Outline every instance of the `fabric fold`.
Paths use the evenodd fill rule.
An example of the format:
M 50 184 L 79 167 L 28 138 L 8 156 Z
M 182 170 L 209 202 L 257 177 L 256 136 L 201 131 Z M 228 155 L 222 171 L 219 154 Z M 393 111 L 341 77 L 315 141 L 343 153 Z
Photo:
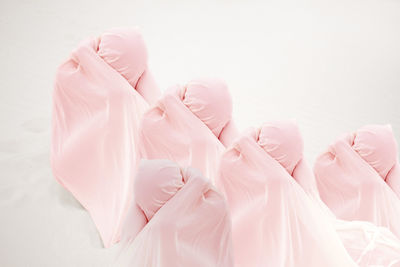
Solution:
M 241 136 L 222 156 L 216 184 L 227 199 L 232 218 L 233 245 L 235 256 L 235 267 L 266 266 L 282 267 L 301 266 L 357 266 L 346 251 L 330 221 L 326 216 L 321 216 L 321 210 L 306 194 L 290 174 L 294 165 L 288 158 L 284 157 L 279 158 L 281 163 L 274 159 L 267 151 L 271 153 L 279 153 L 280 149 L 276 144 L 269 145 L 260 139 L 263 135 L 262 130 L 251 129 L 246 134 Z M 288 164 L 289 171 L 280 164 Z
M 191 166 L 201 170 L 203 174 L 213 180 L 215 176 L 217 164 L 220 155 L 225 150 L 225 146 L 234 140 L 238 132 L 232 118 L 232 101 L 227 86 L 223 81 L 216 79 L 200 79 L 191 81 L 185 86 L 174 86 L 168 89 L 164 95 L 143 117 L 139 133 L 140 142 L 139 147 L 141 159 L 169 159 L 176 162 L 182 166 Z
M 149 105 L 148 101 L 154 101 L 159 91 L 148 71 L 146 47 L 142 38 L 136 29 L 116 29 L 103 33 L 99 38 L 91 38 L 81 43 L 66 62 L 59 67 L 57 71 L 53 95 L 53 106 L 51 163 L 54 176 L 89 212 L 101 236 L 104 246 L 108 247 L 119 240 L 122 223 L 126 214 L 131 196 L 133 176 L 138 159 L 137 143 L 138 139 L 137 132 L 140 119 Z
M 135 201 L 146 217 L 146 223 L 140 231 L 128 241 L 114 265 L 115 266 L 180 267 L 190 266 L 233 267 L 233 257 L 231 245 L 231 231 L 230 218 L 224 197 L 214 189 L 209 180 L 202 175 L 198 170 L 191 168 L 180 168 L 177 164 L 167 160 L 142 160 L 135 181 Z M 137 220 L 141 221 L 144 217 L 138 217 Z
M 400 237 L 400 200 L 397 194 L 400 177 L 398 169 L 397 145 L 390 127 L 381 125 L 370 125 L 362 128 L 356 132 L 342 136 L 323 153 L 317 159 L 314 166 L 314 171 L 321 198 L 339 219 L 348 220 L 359 220 L 372 222 L 376 225 L 388 228 L 398 237 Z
M 319 195 L 314 174 L 304 158 L 303 153 L 304 146 L 302 137 L 298 127 L 294 122 L 288 121 L 279 121 L 264 124 L 261 128 L 260 135 L 258 143 L 277 161 L 282 165 L 293 178 L 303 189 L 312 200 L 320 207 L 321 215 L 327 217 L 331 222 L 348 253 L 359 266 L 384 266 L 391 267 L 400 265 L 400 240 L 393 235 L 388 229 L 382 227 L 378 227 L 371 223 L 364 221 L 346 221 L 337 219 L 335 216 L 322 201 Z

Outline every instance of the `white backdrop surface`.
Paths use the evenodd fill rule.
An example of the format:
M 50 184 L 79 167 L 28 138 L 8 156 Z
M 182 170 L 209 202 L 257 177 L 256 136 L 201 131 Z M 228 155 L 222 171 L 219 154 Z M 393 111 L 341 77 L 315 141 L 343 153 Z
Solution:
M 299 124 L 305 140 L 305 151 L 310 163 L 337 135 L 370 123 L 390 123 L 400 142 L 400 0 L 325 0 L 277 1 L 98 1 L 0 0 L 0 227 L 0 266 L 108 266 L 117 252 L 117 247 L 107 250 L 101 248 L 101 241 L 87 213 L 74 198 L 54 180 L 49 165 L 49 153 L 52 86 L 56 69 L 84 37 L 97 35 L 107 28 L 139 25 L 148 45 L 151 69 L 161 88 L 165 89 L 175 83 L 184 83 L 192 78 L 210 76 L 224 78 L 230 87 L 234 104 L 234 116 L 241 129 L 259 125 L 264 121 L 282 119 L 295 119 Z

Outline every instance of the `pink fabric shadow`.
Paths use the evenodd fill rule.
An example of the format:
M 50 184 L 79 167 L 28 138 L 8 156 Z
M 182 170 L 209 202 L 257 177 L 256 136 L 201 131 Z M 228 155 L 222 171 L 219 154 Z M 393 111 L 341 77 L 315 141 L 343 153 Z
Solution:
M 132 180 L 138 159 L 137 155 L 138 125 L 142 115 L 151 103 L 158 99 L 159 91 L 147 67 L 147 51 L 143 40 L 137 29 L 116 29 L 103 33 L 100 37 L 89 39 L 80 44 L 67 61 L 58 68 L 53 96 L 53 108 L 51 162 L 54 176 L 89 212 L 101 236 L 104 246 L 108 247 L 119 240 L 122 225 L 132 194 Z
M 213 267 L 233 267 L 233 257 L 231 243 L 231 231 L 230 218 L 225 200 L 221 194 L 215 191 L 209 180 L 198 171 L 192 168 L 181 169 L 178 165 L 168 160 L 142 160 L 135 181 L 135 202 L 141 213 L 136 219 L 136 225 L 145 222 L 137 235 L 131 237 L 114 265 L 119 266 L 173 267 L 185 266 L 198 267 L 208 266 Z
M 390 126 L 370 125 L 362 128 L 356 132 L 342 137 L 329 147 L 327 151 L 318 157 L 315 163 L 314 170 L 321 198 L 338 218 L 346 220 L 359 220 L 368 221 L 380 226 L 386 227 L 400 238 L 400 200 L 398 196 L 398 184 L 400 179 L 397 154 L 397 145 Z
M 330 219 L 322 214 L 320 207 L 310 198 L 293 178 L 291 173 L 301 158 L 302 145 L 290 140 L 282 147 L 276 141 L 269 142 L 263 137 L 270 136 L 278 137 L 278 130 L 273 126 L 258 130 L 252 129 L 246 134 L 241 136 L 222 156 L 220 163 L 220 167 L 216 182 L 217 188 L 221 190 L 227 199 L 232 218 L 233 245 L 235 256 L 235 267 L 270 266 L 276 267 L 323 266 L 357 266 L 346 251 L 333 226 Z M 282 148 L 293 145 L 298 153 L 282 155 Z M 271 156 L 276 156 L 277 160 Z

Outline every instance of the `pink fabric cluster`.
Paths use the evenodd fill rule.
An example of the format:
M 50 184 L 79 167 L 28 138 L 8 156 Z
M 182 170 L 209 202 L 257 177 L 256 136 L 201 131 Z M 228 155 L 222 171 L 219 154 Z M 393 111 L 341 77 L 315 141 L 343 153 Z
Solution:
M 359 220 L 368 221 L 380 226 L 386 227 L 400 238 L 400 198 L 399 189 L 400 177 L 399 164 L 397 156 L 397 145 L 392 132 L 391 127 L 382 125 L 370 125 L 362 128 L 354 133 L 346 134 L 330 146 L 327 151 L 319 156 L 315 162 L 314 169 L 320 194 L 322 199 L 338 218 L 346 220 Z
M 226 82 L 213 78 L 194 79 L 183 85 L 172 86 L 161 95 L 149 69 L 147 51 L 143 38 L 137 29 L 114 29 L 80 44 L 70 57 L 57 71 L 53 101 L 53 123 L 51 161 L 54 176 L 89 212 L 106 248 L 119 241 L 123 249 L 115 262 L 115 266 L 177 267 L 181 266 L 256 267 L 262 266 L 287 267 L 400 266 L 400 170 L 396 141 L 390 126 L 370 125 L 339 139 L 324 153 L 318 157 L 312 171 L 303 155 L 305 145 L 299 129 L 292 121 L 273 121 L 239 134 L 232 117 L 232 101 Z

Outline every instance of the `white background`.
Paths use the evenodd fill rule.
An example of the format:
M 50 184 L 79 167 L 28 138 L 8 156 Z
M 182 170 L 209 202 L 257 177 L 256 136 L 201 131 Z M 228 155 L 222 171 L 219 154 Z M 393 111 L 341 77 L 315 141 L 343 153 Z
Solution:
M 0 0 L 0 237 L 0 266 L 108 266 L 118 248 L 105 250 L 88 215 L 67 191 L 53 180 L 49 166 L 49 153 L 52 86 L 56 67 L 63 61 L 82 39 L 100 34 L 105 29 L 121 26 L 140 26 L 148 46 L 151 68 L 161 88 L 165 89 L 176 82 L 183 83 L 200 76 L 213 76 L 225 79 L 231 90 L 234 103 L 234 117 L 241 129 L 251 126 L 258 126 L 264 121 L 282 119 L 297 119 L 305 140 L 305 153 L 310 163 L 338 134 L 354 130 L 363 125 L 373 123 L 391 123 L 400 142 L 400 0 L 372 0 L 248 1 L 76 1 L 26 1 Z

